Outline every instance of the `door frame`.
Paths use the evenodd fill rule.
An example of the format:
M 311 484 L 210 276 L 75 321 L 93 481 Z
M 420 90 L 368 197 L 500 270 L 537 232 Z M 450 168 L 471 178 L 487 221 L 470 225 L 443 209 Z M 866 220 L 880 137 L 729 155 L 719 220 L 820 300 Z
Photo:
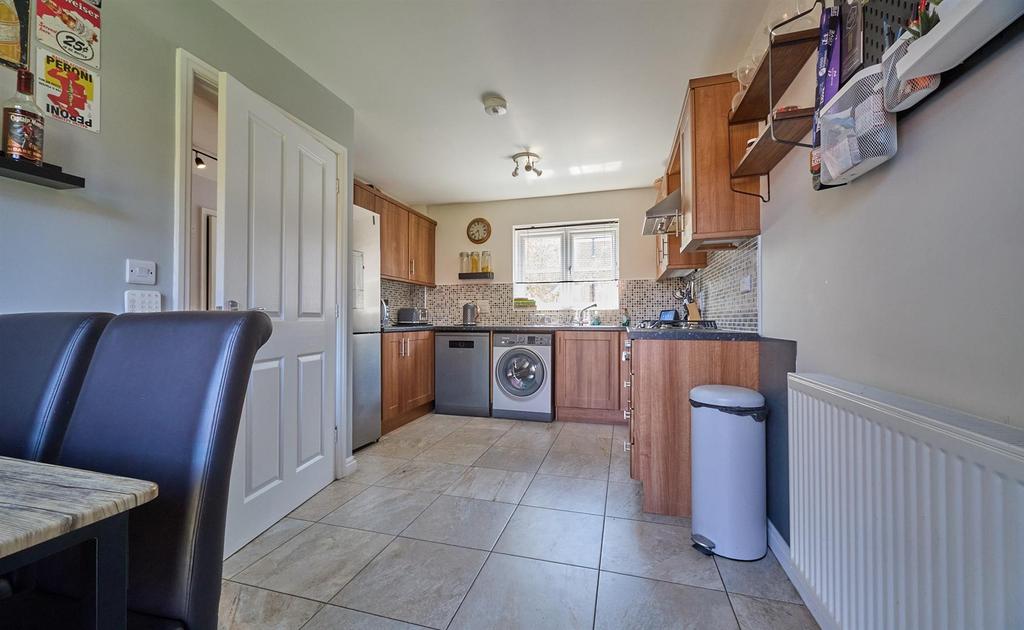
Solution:
M 352 361 L 350 343 L 349 288 L 350 282 L 347 262 L 351 251 L 352 181 L 347 148 L 278 106 L 282 113 L 313 136 L 337 156 L 336 189 L 337 193 L 336 274 L 336 317 L 335 338 L 336 352 L 335 381 L 335 463 L 334 478 L 340 478 L 356 471 L 356 463 L 351 446 L 352 388 Z M 219 70 L 183 48 L 177 48 L 176 53 L 175 159 L 175 178 L 172 311 L 188 309 L 189 289 L 188 283 L 191 184 L 193 82 L 198 79 L 217 87 L 219 80 Z

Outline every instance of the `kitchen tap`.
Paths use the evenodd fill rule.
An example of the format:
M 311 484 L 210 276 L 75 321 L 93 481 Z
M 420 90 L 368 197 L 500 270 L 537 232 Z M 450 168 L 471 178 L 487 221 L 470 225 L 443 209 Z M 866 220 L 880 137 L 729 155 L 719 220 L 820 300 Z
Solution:
M 577 311 L 574 321 L 576 324 L 581 326 L 586 325 L 585 323 L 584 316 L 585 312 L 591 309 L 597 308 L 598 304 L 596 302 Z

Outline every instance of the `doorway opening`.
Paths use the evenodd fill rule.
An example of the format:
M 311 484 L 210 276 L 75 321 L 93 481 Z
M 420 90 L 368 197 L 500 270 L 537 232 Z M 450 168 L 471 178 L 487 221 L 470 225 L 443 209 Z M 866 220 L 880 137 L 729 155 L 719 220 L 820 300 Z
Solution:
M 188 289 L 187 310 L 213 310 L 215 306 L 216 286 L 216 260 L 218 184 L 218 102 L 217 87 L 194 75 L 193 80 L 191 121 L 191 146 L 192 152 L 189 208 Z

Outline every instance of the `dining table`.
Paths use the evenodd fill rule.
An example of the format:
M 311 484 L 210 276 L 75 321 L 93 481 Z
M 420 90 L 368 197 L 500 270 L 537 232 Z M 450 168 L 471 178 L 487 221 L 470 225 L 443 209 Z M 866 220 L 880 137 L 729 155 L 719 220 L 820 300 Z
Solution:
M 122 629 L 127 625 L 128 547 L 129 511 L 157 498 L 158 488 L 154 482 L 8 457 L 0 457 L 0 577 L 77 545 L 91 544 L 95 578 L 82 585 L 86 593 L 83 603 L 84 627 Z

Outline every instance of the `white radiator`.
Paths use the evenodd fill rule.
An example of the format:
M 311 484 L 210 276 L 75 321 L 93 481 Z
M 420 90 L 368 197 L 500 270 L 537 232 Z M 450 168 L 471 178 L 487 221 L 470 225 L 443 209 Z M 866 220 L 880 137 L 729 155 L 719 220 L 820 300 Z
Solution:
M 789 375 L 790 561 L 797 574 L 795 579 L 812 609 L 832 616 L 821 624 L 852 629 L 1024 629 L 1024 431 L 894 394 L 821 375 Z

